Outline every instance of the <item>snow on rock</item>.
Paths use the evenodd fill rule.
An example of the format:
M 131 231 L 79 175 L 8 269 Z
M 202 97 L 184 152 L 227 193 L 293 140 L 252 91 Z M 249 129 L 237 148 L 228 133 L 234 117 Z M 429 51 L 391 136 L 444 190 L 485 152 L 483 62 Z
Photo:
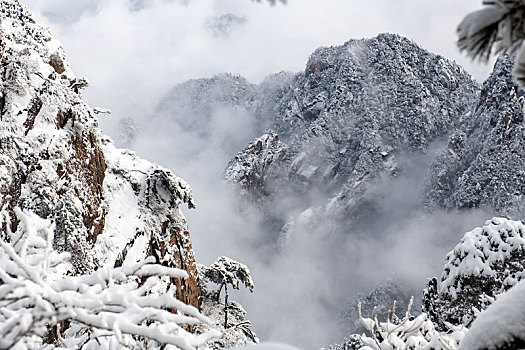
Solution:
M 130 151 L 117 149 L 110 139 L 101 134 L 94 111 L 81 98 L 81 90 L 89 85 L 87 79 L 75 76 L 68 64 L 60 43 L 50 35 L 49 30 L 36 23 L 29 10 L 17 0 L 0 0 L 0 60 L 2 67 L 0 74 L 0 222 L 2 238 L 8 239 L 7 231 L 16 232 L 19 222 L 14 212 L 15 207 L 32 211 L 42 218 L 50 220 L 57 226 L 54 245 L 59 252 L 71 253 L 70 274 L 89 273 L 100 267 L 135 263 L 146 256 L 154 256 L 158 263 L 185 270 L 190 275 L 188 279 L 173 278 L 171 282 L 177 285 L 177 296 L 186 303 L 198 306 L 200 293 L 196 278 L 196 268 L 187 223 L 179 209 L 184 203 L 193 208 L 194 204 L 190 186 L 168 170 L 141 159 Z
M 202 302 L 201 312 L 211 320 L 210 324 L 201 323 L 196 329 L 200 332 L 210 332 L 210 330 L 219 330 L 222 336 L 207 343 L 207 348 L 215 350 L 235 348 L 249 344 L 255 344 L 259 341 L 252 329 L 252 325 L 250 321 L 246 319 L 246 312 L 240 303 L 233 301 L 228 301 L 228 326 L 224 326 L 225 314 L 225 306 L 213 299 L 205 297 Z
M 525 344 L 525 280 L 517 284 L 508 291 L 497 298 L 496 301 L 480 314 L 473 322 L 467 334 L 460 344 L 458 350 L 481 350 L 514 349 L 521 349 Z
M 317 49 L 310 57 L 304 71 L 286 79 L 273 98 L 255 103 L 259 108 L 272 113 L 256 114 L 267 120 L 264 126 L 272 130 L 271 139 L 279 138 L 286 146 L 286 152 L 274 158 L 268 158 L 268 153 L 256 147 L 260 139 L 264 149 L 268 135 L 257 138 L 231 161 L 226 171 L 226 178 L 231 181 L 240 181 L 241 192 L 246 190 L 247 180 L 253 184 L 254 201 L 266 203 L 266 217 L 275 216 L 275 222 L 291 222 L 290 215 L 316 206 L 317 218 L 336 217 L 350 224 L 374 212 L 374 201 L 367 198 L 372 184 L 381 177 L 394 177 L 403 171 L 398 160 L 399 155 L 412 152 L 420 154 L 426 151 L 431 143 L 449 132 L 476 99 L 479 87 L 462 68 L 440 56 L 429 53 L 409 40 L 393 34 L 381 34 L 373 39 L 351 40 L 342 45 Z M 284 197 L 296 198 L 304 207 L 273 214 L 272 200 Z M 320 195 L 310 195 L 313 189 L 317 189 Z M 255 173 L 253 163 L 258 165 Z
M 430 281 L 424 296 L 424 309 L 438 325 L 443 326 L 444 322 L 468 325 L 472 322 L 476 312 L 473 307 L 479 310 L 484 309 L 490 301 L 486 299 L 503 292 L 513 286 L 525 277 L 525 225 L 520 221 L 513 221 L 502 218 L 494 218 L 486 222 L 484 226 L 466 233 L 459 244 L 452 251 L 447 254 L 443 271 L 439 283 L 434 279 Z
M 525 131 L 523 105 L 523 92 L 519 91 L 512 75 L 514 60 L 507 56 L 500 56 L 497 61 L 493 72 L 484 84 L 478 100 L 473 104 L 468 113 L 464 115 L 456 129 L 450 137 L 447 147 L 437 158 L 431 166 L 430 177 L 425 202 L 428 207 L 440 207 L 449 209 L 488 208 L 498 215 L 519 219 L 523 219 L 523 213 L 525 209 L 525 140 L 523 136 Z
M 231 183 L 239 185 L 242 191 L 241 196 L 256 200 L 269 192 L 265 188 L 265 175 L 269 172 L 269 168 L 284 157 L 286 153 L 287 146 L 279 140 L 278 135 L 272 132 L 263 135 L 252 142 L 241 152 L 236 155 L 229 163 L 224 177 Z

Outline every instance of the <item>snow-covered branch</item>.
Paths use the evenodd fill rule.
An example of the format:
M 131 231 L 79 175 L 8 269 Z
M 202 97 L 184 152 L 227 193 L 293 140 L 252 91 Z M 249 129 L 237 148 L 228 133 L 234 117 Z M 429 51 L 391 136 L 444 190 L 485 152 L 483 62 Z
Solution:
M 511 54 L 518 53 L 514 71 L 514 76 L 522 89 L 525 85 L 525 46 L 522 44 L 525 39 L 525 3 L 520 0 L 483 0 L 484 8 L 469 14 L 464 18 L 457 28 L 458 40 L 458 47 L 463 51 L 473 58 L 478 58 L 487 61 L 493 53 L 497 54 L 501 52 Z
M 181 349 L 194 349 L 221 335 L 213 330 L 201 335 L 190 334 L 184 327 L 210 322 L 197 309 L 176 299 L 174 286 L 163 288 L 162 279 L 167 277 L 184 278 L 188 275 L 182 270 L 157 265 L 151 257 L 138 264 L 116 268 L 102 268 L 89 275 L 77 276 L 65 276 L 69 253 L 59 253 L 52 248 L 54 225 L 32 213 L 15 209 L 16 214 L 20 222 L 17 232 L 11 235 L 11 243 L 0 241 L 0 333 L 0 348 L 10 348 L 16 345 L 20 348 L 27 348 L 26 344 L 42 338 L 52 330 L 58 333 L 54 340 L 57 345 L 81 347 L 95 341 L 98 349 L 106 343 L 128 345 L 142 341 L 171 345 Z M 58 325 L 65 321 L 75 326 L 60 331 Z
M 394 315 L 395 311 L 395 304 L 392 313 L 392 317 L 387 317 L 386 322 L 379 322 L 377 316 L 372 315 L 370 318 L 363 317 L 361 313 L 361 306 L 359 303 L 359 316 L 362 323 L 370 334 L 370 336 L 363 335 L 359 338 L 363 346 L 359 349 L 366 350 L 384 350 L 388 349 L 411 350 L 433 349 L 438 350 L 452 350 L 456 349 L 459 343 L 468 330 L 465 326 L 456 326 L 446 323 L 451 332 L 445 334 L 436 330 L 433 323 L 429 320 L 427 314 L 423 313 L 415 317 L 411 315 L 412 298 L 407 311 L 403 319 L 399 319 Z
M 254 284 L 250 274 L 250 270 L 246 265 L 224 256 L 220 256 L 213 264 L 208 267 L 202 265 L 200 266 L 202 278 L 219 285 L 230 285 L 235 289 L 239 289 L 239 282 L 240 282 L 253 293 Z

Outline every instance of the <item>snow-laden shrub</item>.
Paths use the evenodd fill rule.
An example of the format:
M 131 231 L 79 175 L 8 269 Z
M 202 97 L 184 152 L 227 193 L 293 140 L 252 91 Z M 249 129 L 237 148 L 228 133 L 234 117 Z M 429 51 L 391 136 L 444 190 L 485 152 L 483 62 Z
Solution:
M 494 218 L 486 222 L 484 226 L 466 233 L 459 244 L 452 251 L 447 254 L 443 272 L 439 282 L 435 279 L 430 280 L 428 287 L 425 291 L 423 303 L 424 309 L 441 330 L 445 330 L 444 322 L 469 326 L 478 310 L 484 309 L 490 302 L 487 297 L 492 297 L 507 290 L 525 277 L 525 226 L 519 221 L 514 221 L 503 218 Z
M 370 335 L 368 336 L 364 334 L 360 337 L 360 341 L 364 346 L 358 348 L 364 350 L 455 350 L 468 330 L 465 326 L 455 326 L 446 322 L 446 326 L 450 329 L 448 333 L 439 332 L 425 312 L 416 317 L 411 315 L 412 298 L 405 316 L 401 319 L 395 316 L 395 304 L 392 312 L 390 313 L 385 322 L 379 322 L 377 316 L 372 315 L 370 318 L 363 317 L 361 313 L 361 307 L 359 304 L 359 310 L 360 320 L 368 331 Z
M 358 310 L 358 305 L 361 304 L 361 310 L 363 314 L 371 314 L 372 312 L 380 318 L 386 318 L 391 308 L 394 301 L 396 301 L 397 308 L 402 310 L 407 308 L 411 299 L 411 295 L 403 285 L 393 279 L 389 279 L 384 283 L 380 284 L 367 294 L 360 293 L 347 301 L 343 310 L 343 316 L 344 326 L 347 327 L 349 332 L 359 334 L 365 331 L 365 329 L 360 321 Z
M 32 349 L 37 348 L 51 349 L 56 347 L 93 349 L 118 348 L 148 348 L 195 349 L 215 337 L 220 337 L 220 332 L 212 330 L 199 335 L 188 332 L 187 327 L 210 322 L 196 309 L 175 298 L 175 288 L 172 284 L 167 290 L 161 282 L 163 278 L 187 278 L 187 273 L 183 270 L 156 265 L 151 257 L 136 265 L 127 265 L 117 268 L 102 268 L 88 275 L 66 276 L 70 253 L 59 253 L 53 249 L 54 225 L 32 213 L 16 208 L 15 212 L 20 222 L 16 233 L 10 233 L 10 243 L 0 240 L 0 348 Z

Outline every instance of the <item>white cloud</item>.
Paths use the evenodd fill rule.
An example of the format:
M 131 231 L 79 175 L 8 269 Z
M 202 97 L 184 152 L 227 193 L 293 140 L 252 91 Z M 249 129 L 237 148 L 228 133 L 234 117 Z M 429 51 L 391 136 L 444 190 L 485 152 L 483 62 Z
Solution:
M 205 77 L 222 72 L 237 73 L 256 83 L 267 74 L 283 70 L 294 71 L 302 70 L 309 54 L 319 46 L 339 45 L 351 38 L 372 37 L 381 32 L 395 32 L 413 39 L 427 49 L 458 61 L 481 81 L 488 73 L 491 67 L 471 62 L 455 48 L 455 28 L 462 16 L 478 6 L 479 0 L 456 1 L 452 0 L 438 1 L 404 0 L 400 1 L 378 0 L 365 1 L 353 0 L 290 0 L 287 5 L 272 6 L 248 0 L 205 0 L 179 1 L 157 0 L 139 1 L 121 0 L 107 1 L 25 0 L 27 4 L 49 23 L 55 35 L 63 42 L 70 62 L 77 74 L 87 76 L 92 82 L 92 86 L 84 95 L 91 104 L 106 106 L 114 111 L 114 120 L 102 120 L 102 125 L 110 134 L 115 135 L 115 126 L 119 117 L 147 115 L 158 100 L 171 86 L 190 78 Z M 206 28 L 210 18 L 230 12 L 247 20 L 230 33 L 229 38 L 217 38 Z
M 337 333 L 337 303 L 363 288 L 370 287 L 393 272 L 412 271 L 411 278 L 422 278 L 439 269 L 443 254 L 452 243 L 438 240 L 455 240 L 479 217 L 473 214 L 470 219 L 440 214 L 421 220 L 397 219 L 397 226 L 386 226 L 392 237 L 387 244 L 379 245 L 371 240 L 355 240 L 342 237 L 321 244 L 311 235 L 302 236 L 296 247 L 287 253 L 276 257 L 266 250 L 267 232 L 261 232 L 258 215 L 246 208 L 242 215 L 237 215 L 238 203 L 221 184 L 221 174 L 232 152 L 246 143 L 254 129 L 242 114 L 214 115 L 214 130 L 221 131 L 209 139 L 199 138 L 198 133 L 187 132 L 167 120 L 156 129 L 147 123 L 155 105 L 172 86 L 191 78 L 206 77 L 223 72 L 239 73 L 255 83 L 266 75 L 280 70 L 299 71 L 303 69 L 309 55 L 319 46 L 339 45 L 352 38 L 372 37 L 381 32 L 394 32 L 407 36 L 429 50 L 456 60 L 482 81 L 491 68 L 471 61 L 455 49 L 455 28 L 463 15 L 479 6 L 479 0 L 368 0 L 288 0 L 288 5 L 271 6 L 249 0 L 82 0 L 25 0 L 51 27 L 54 35 L 62 41 L 74 71 L 89 78 L 93 84 L 84 94 L 90 105 L 111 108 L 112 116 L 102 117 L 101 124 L 111 136 L 117 136 L 116 127 L 121 117 L 133 116 L 145 125 L 136 145 L 140 154 L 171 169 L 188 180 L 195 192 L 198 209 L 187 214 L 198 259 L 204 263 L 211 263 L 217 255 L 227 255 L 252 265 L 256 286 L 256 296 L 241 295 L 257 332 L 269 339 L 291 342 L 311 347 L 340 339 Z M 228 13 L 247 19 L 230 30 L 228 36 L 218 38 L 208 29 L 209 19 Z M 326 252 L 335 246 L 340 254 L 328 257 Z M 410 268 L 413 258 L 423 262 L 416 269 Z M 447 234 L 443 235 L 443 221 L 450 222 Z M 431 257 L 426 253 L 429 246 L 433 247 Z M 402 234 L 396 232 L 396 227 L 404 227 Z M 397 261 L 394 269 L 390 261 Z

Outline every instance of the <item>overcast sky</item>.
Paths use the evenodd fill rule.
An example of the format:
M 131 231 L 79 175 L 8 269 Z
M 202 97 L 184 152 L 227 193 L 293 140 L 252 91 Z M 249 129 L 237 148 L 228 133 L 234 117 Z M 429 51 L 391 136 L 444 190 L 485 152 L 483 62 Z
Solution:
M 459 53 L 455 45 L 455 28 L 464 15 L 480 6 L 481 0 L 367 0 L 289 0 L 287 5 L 271 6 L 246 0 L 24 0 L 38 17 L 50 26 L 54 35 L 62 41 L 71 64 L 75 72 L 91 79 L 92 87 L 83 95 L 91 105 L 113 109 L 113 116 L 101 121 L 102 127 L 111 135 L 118 120 L 125 116 L 138 117 L 148 114 L 159 99 L 173 85 L 191 78 L 207 77 L 224 71 L 242 75 L 252 82 L 258 82 L 267 74 L 283 70 L 298 71 L 303 69 L 309 54 L 319 46 L 339 45 L 352 38 L 372 37 L 382 32 L 393 32 L 407 36 L 431 51 L 455 60 L 481 81 L 488 75 L 490 67 L 470 60 Z M 220 15 L 231 14 L 231 25 L 220 27 Z

